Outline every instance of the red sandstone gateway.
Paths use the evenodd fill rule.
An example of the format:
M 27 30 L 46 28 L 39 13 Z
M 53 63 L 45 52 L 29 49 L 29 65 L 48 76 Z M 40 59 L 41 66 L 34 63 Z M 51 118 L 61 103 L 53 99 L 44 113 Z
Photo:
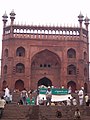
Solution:
M 3 16 L 3 27 L 2 48 L 2 55 L 1 70 L 1 74 L 2 80 L 0 81 L 1 83 L 1 89 L 5 88 L 8 85 L 11 90 L 22 90 L 25 88 L 28 90 L 33 90 L 39 88 L 37 87 L 41 85 L 50 86 L 55 86 L 58 88 L 62 86 L 63 84 L 67 89 L 70 85 L 72 89 L 72 92 L 75 92 L 75 90 L 79 89 L 83 86 L 86 92 L 90 90 L 88 89 L 89 81 L 89 50 L 88 31 L 89 19 L 86 17 L 84 21 L 83 16 L 80 12 L 79 19 L 80 27 L 75 27 L 55 26 L 51 26 L 23 25 L 19 25 L 14 23 L 15 15 L 16 15 L 13 10 L 10 14 L 10 17 L 11 21 L 10 25 L 7 25 L 7 19 L 8 17 L 6 13 Z M 83 28 L 82 25 L 84 23 L 86 28 Z

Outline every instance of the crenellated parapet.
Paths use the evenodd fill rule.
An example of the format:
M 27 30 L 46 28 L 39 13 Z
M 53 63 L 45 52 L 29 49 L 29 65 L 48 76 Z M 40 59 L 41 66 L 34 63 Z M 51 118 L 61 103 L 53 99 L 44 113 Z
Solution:
M 27 38 L 30 39 L 28 38 L 35 39 L 39 39 L 37 38 L 41 39 L 45 39 L 49 38 L 47 39 L 53 39 L 51 38 L 56 39 L 63 39 L 67 40 L 65 39 L 69 40 L 70 38 L 70 40 L 74 39 L 72 40 L 76 39 L 76 40 L 80 39 L 80 28 L 78 27 L 56 27 L 52 26 L 54 27 L 48 26 L 24 26 L 14 25 L 12 26 L 13 32 L 12 34 L 14 38 L 25 38 L 23 39 Z M 5 29 L 5 33 L 4 37 L 3 35 L 4 39 L 8 39 L 9 38 L 11 33 L 10 30 L 11 26 L 7 26 Z M 86 30 L 84 29 L 82 29 L 83 33 L 83 39 L 87 39 L 87 34 L 88 34 Z
M 14 24 L 15 15 L 17 15 L 14 12 L 13 10 L 10 14 L 11 24 L 7 26 L 6 23 L 7 21 L 5 23 L 4 18 L 6 18 L 6 19 L 9 17 L 7 16 L 7 18 L 5 17 L 6 15 L 6 13 L 3 17 L 4 28 L 3 31 L 3 41 L 4 39 L 13 38 L 22 38 L 26 39 L 24 38 L 28 39 L 26 38 L 31 39 L 48 39 L 46 38 L 50 39 L 71 40 L 82 40 L 87 41 L 88 35 L 88 30 L 89 20 L 86 16 L 85 20 L 85 24 L 86 28 L 83 28 L 82 25 L 83 20 L 84 22 L 83 17 L 84 16 L 80 13 L 79 17 L 78 15 L 79 20 L 78 20 L 80 24 L 80 27 L 77 27 L 73 26 L 75 27 L 55 26 L 46 26 L 48 25 L 44 26 L 38 25 L 39 26 L 35 25 L 19 25 Z

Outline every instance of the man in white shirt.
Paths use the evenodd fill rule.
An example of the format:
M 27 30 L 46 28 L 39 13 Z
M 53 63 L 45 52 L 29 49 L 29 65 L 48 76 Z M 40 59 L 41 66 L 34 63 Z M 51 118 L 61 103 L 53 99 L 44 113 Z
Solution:
M 47 92 L 46 93 L 46 105 L 49 105 L 47 104 L 51 105 L 52 93 L 49 85 Z
M 79 104 L 82 105 L 83 105 L 83 101 L 84 95 L 83 89 L 79 90 L 78 97 L 79 95 Z
M 4 98 L 7 97 L 9 97 L 10 93 L 10 91 L 8 87 L 8 85 L 5 89 L 5 93 Z

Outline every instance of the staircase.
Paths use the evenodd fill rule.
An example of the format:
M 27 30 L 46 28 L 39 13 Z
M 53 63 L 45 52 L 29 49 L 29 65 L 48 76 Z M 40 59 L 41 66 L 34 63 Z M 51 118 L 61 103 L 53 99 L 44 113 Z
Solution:
M 29 105 L 18 105 L 17 103 L 19 99 L 20 95 L 20 94 L 15 93 L 13 96 L 13 102 L 9 104 L 6 104 L 1 120 L 74 120 L 74 113 L 76 109 L 76 107 L 74 106 L 42 106 L 44 105 L 39 106 L 31 105 L 33 106 Z M 81 114 L 81 120 L 90 120 L 90 107 L 84 105 L 82 106 L 78 106 L 79 109 Z M 62 117 L 61 118 L 57 118 L 56 116 L 56 112 L 58 109 L 59 108 L 62 114 Z
M 5 107 L 2 118 L 0 119 L 3 120 L 60 120 L 58 119 L 63 120 L 74 120 L 74 112 L 76 108 L 77 107 L 71 106 L 34 106 L 26 105 L 28 106 L 23 105 L 11 104 L 7 104 Z M 82 106 L 80 106 L 78 107 L 81 113 L 81 120 L 90 120 L 90 107 Z M 61 110 L 62 116 L 61 118 L 57 118 L 56 116 L 56 112 L 58 108 Z
M 20 106 L 15 104 L 7 104 L 5 107 L 2 118 L 0 119 L 3 120 L 27 120 L 26 117 L 26 115 L 28 111 L 29 107 L 27 106 L 28 107 L 24 106 Z
M 47 107 L 46 105 L 43 109 L 43 106 L 40 106 L 39 108 L 39 112 L 42 118 L 45 118 L 43 119 L 39 119 L 42 120 L 60 120 L 58 119 L 63 120 L 74 120 L 74 113 L 76 109 L 76 107 L 72 106 L 51 106 Z M 79 108 L 81 115 L 81 120 L 90 120 L 90 107 L 82 106 L 77 107 Z M 62 114 L 62 117 L 61 118 L 57 118 L 56 116 L 56 112 L 58 108 L 59 108 Z

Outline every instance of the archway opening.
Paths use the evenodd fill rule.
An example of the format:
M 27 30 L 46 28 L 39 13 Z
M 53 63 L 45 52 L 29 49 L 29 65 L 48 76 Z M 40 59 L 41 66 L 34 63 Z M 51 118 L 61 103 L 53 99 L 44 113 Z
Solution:
M 53 52 L 48 50 L 49 49 L 44 49 L 46 50 L 43 50 L 34 55 L 31 60 L 31 85 L 33 88 L 34 90 L 35 88 L 35 83 L 37 83 L 37 79 L 39 80 L 38 85 L 39 85 L 43 84 L 47 86 L 50 85 L 50 86 L 52 85 L 51 82 L 48 81 L 52 80 L 53 83 L 57 83 L 56 84 L 55 86 L 59 86 L 57 85 L 61 86 L 58 80 L 62 79 L 60 77 L 61 65 L 61 61 L 58 55 Z M 40 81 L 41 77 L 43 80 L 41 80 Z M 49 78 L 48 80 L 45 78 Z M 54 81 L 55 79 L 55 82 Z
M 69 81 L 67 84 L 67 88 L 69 88 L 71 86 L 72 93 L 75 93 L 76 87 L 76 83 L 73 81 Z
M 84 83 L 84 92 L 87 93 L 88 91 L 87 83 Z
M 21 91 L 24 89 L 24 82 L 21 80 L 17 80 L 15 83 L 15 89 Z
M 52 86 L 52 84 L 51 80 L 45 77 L 41 79 L 38 81 L 38 86 L 45 85 L 43 86 L 49 87 L 47 86 Z
M 4 90 L 6 88 L 7 84 L 8 83 L 4 80 L 2 84 L 2 90 Z

